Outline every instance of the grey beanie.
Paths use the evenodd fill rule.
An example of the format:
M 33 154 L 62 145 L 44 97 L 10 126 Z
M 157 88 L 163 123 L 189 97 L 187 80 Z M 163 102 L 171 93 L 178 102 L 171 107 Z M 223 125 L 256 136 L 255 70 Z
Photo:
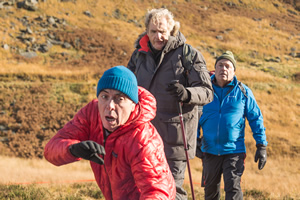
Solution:
M 233 63 L 234 70 L 236 70 L 236 59 L 235 61 L 234 56 L 232 52 L 230 51 L 226 51 L 226 52 L 222 54 L 222 55 L 218 57 L 215 63 L 215 67 L 217 63 L 217 62 L 222 59 L 226 59 L 230 61 L 231 61 L 232 65 Z

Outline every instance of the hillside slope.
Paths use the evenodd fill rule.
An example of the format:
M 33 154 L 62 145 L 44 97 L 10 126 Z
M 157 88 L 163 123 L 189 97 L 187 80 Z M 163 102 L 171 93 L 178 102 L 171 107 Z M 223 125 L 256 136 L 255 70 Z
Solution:
M 175 19 L 181 23 L 181 30 L 188 42 L 203 53 L 209 70 L 213 70 L 215 58 L 225 50 L 233 51 L 238 61 L 237 77 L 251 88 L 263 113 L 267 130 L 268 148 L 268 163 L 263 171 L 257 171 L 257 167 L 253 160 L 255 145 L 248 126 L 246 130 L 247 160 L 247 189 L 254 189 L 267 192 L 266 197 L 277 198 L 288 197 L 299 198 L 299 168 L 295 168 L 295 163 L 299 163 L 300 143 L 299 133 L 300 109 L 300 44 L 300 16 L 298 0 L 231 0 L 179 0 L 173 1 L 155 0 L 151 1 L 137 0 L 60 0 L 37 1 L 23 1 L 5 0 L 0 2 L 0 35 L 1 39 L 0 59 L 0 155 L 43 159 L 43 149 L 48 140 L 84 105 L 95 96 L 95 88 L 97 81 L 105 70 L 116 65 L 126 65 L 134 48 L 135 39 L 144 31 L 144 15 L 147 9 L 165 7 L 174 13 Z M 278 185 L 281 179 L 285 179 L 289 177 L 285 185 Z M 202 170 L 200 165 L 193 169 L 197 173 Z M 256 184 L 256 180 L 266 181 L 266 184 Z M 278 177 L 271 181 L 274 176 Z
M 144 31 L 144 15 L 147 9 L 155 7 L 166 7 L 174 13 L 175 19 L 181 22 L 181 30 L 189 42 L 203 52 L 208 62 L 208 67 L 212 68 L 213 59 L 225 49 L 230 49 L 235 53 L 239 61 L 254 67 L 263 65 L 263 63 L 255 63 L 259 60 L 291 65 L 295 64 L 295 59 L 299 59 L 299 37 L 300 27 L 299 12 L 290 4 L 286 4 L 279 1 L 194 1 L 156 1 L 152 2 L 136 1 L 67 1 L 59 2 L 55 0 L 50 0 L 35 5 L 37 11 L 29 11 L 16 3 L 11 6 L 4 6 L 1 11 L 2 47 L 1 51 L 4 62 L 8 64 L 22 58 L 34 57 L 31 62 L 45 66 L 61 64 L 67 66 L 98 66 L 106 68 L 117 63 L 126 64 L 133 49 L 133 44 L 138 35 Z M 289 72 L 279 69 L 275 65 L 274 69 L 285 75 L 293 75 L 296 70 Z M 25 52 L 36 52 L 37 56 L 29 54 Z

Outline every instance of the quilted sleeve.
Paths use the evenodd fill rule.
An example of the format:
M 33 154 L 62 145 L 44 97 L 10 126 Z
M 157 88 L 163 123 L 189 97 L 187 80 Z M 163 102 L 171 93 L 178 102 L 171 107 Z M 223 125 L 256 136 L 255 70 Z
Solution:
M 90 123 L 92 120 L 89 118 L 93 115 L 89 113 L 93 109 L 95 109 L 95 103 L 90 102 L 89 104 L 84 107 L 75 115 L 73 119 L 66 124 L 63 128 L 58 131 L 56 135 L 54 135 L 46 145 L 44 151 L 44 157 L 51 163 L 58 166 L 70 163 L 76 161 L 81 159 L 73 156 L 69 151 L 69 146 L 73 144 L 78 143 L 81 141 L 88 140 L 89 137 Z

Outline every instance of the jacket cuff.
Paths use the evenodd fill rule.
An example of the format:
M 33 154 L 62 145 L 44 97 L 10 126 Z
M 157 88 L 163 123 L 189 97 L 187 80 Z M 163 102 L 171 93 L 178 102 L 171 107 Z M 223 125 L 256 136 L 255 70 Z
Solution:
M 188 98 L 182 103 L 189 103 L 191 99 L 191 93 L 187 88 L 186 90 L 188 94 Z

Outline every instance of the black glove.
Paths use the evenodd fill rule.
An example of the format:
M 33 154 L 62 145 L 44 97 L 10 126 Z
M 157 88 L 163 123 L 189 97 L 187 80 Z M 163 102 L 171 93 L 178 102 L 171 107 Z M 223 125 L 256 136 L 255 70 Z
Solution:
M 197 157 L 201 159 L 203 159 L 204 155 L 201 149 L 202 143 L 202 138 L 197 138 L 196 154 L 196 158 Z
M 256 146 L 257 148 L 255 156 L 255 161 L 256 163 L 259 159 L 258 165 L 258 169 L 260 170 L 263 169 L 264 165 L 265 166 L 267 159 L 267 157 L 266 146 L 262 144 L 257 144 Z
M 191 96 L 188 90 L 186 90 L 184 86 L 181 84 L 177 82 L 173 81 L 168 85 L 167 91 L 179 101 L 182 102 L 189 102 L 190 100 L 190 96 Z
M 87 140 L 89 141 L 83 141 L 79 143 L 71 145 L 69 148 L 70 151 L 73 156 L 82 158 L 88 160 L 90 160 L 101 165 L 105 163 L 104 162 L 103 159 L 97 154 L 105 155 L 105 150 L 103 146 L 93 141 Z

